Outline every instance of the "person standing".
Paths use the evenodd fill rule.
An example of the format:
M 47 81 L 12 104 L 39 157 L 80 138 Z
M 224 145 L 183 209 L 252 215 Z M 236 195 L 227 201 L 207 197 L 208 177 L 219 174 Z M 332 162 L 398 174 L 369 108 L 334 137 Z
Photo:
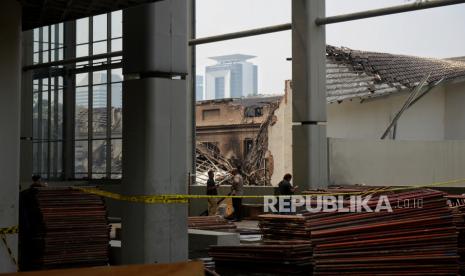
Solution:
M 217 190 L 219 186 L 215 183 L 214 176 L 214 172 L 215 171 L 212 170 L 208 171 L 208 172 L 207 189 L 207 195 L 218 195 L 218 191 Z M 212 216 L 216 215 L 217 211 L 218 203 L 217 198 L 208 198 L 208 216 Z
M 292 175 L 288 173 L 284 175 L 283 179 L 278 185 L 278 187 L 280 195 L 293 195 L 298 186 L 293 186 L 290 181 L 292 180 Z
M 286 206 L 292 209 L 292 205 L 294 202 L 292 198 L 298 186 L 294 187 L 291 183 L 292 177 L 292 175 L 288 173 L 286 174 L 285 174 L 282 181 L 278 184 L 279 194 L 282 196 L 286 196 L 289 198 L 283 198 L 283 201 L 279 200 L 277 206 L 276 206 L 278 210 L 282 210 L 281 209 L 279 205 L 281 202 L 285 203 L 285 207 Z M 292 212 L 288 212 L 280 211 L 281 214 L 292 214 Z
M 236 196 L 243 196 L 244 193 L 243 188 L 243 178 L 238 169 L 234 169 L 232 170 L 233 182 L 231 188 L 231 195 Z M 233 205 L 234 211 L 234 220 L 237 221 L 241 221 L 242 219 L 242 198 L 232 198 Z

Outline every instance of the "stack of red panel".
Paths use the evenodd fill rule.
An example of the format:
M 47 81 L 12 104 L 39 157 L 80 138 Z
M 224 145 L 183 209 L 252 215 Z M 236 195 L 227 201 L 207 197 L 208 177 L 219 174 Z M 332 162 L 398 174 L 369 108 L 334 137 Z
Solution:
M 188 218 L 188 228 L 192 229 L 209 230 L 222 230 L 235 229 L 238 227 L 232 222 L 228 221 L 225 219 L 219 216 L 193 216 Z
M 394 212 L 372 212 L 350 213 L 306 213 L 311 231 L 311 240 L 313 247 L 313 262 L 315 275 L 440 275 L 458 275 L 459 271 L 458 238 L 458 233 L 452 210 L 447 204 L 447 200 L 442 192 L 424 189 L 398 193 L 391 193 L 388 197 Z M 376 197 L 368 203 L 372 207 L 378 202 Z
M 30 196 L 22 200 L 30 200 L 28 210 L 22 210 L 28 213 L 29 221 L 33 223 L 28 227 L 28 231 L 31 236 L 22 238 L 21 242 L 27 243 L 21 246 L 26 255 L 21 266 L 27 269 L 42 269 L 79 267 L 107 265 L 109 256 L 109 227 L 105 205 L 101 197 L 70 188 L 39 188 L 30 190 Z
M 451 208 L 454 215 L 454 222 L 457 228 L 459 234 L 458 253 L 459 251 L 461 270 L 460 275 L 465 275 L 465 196 L 457 195 L 447 195 L 449 205 Z
M 253 273 L 267 273 L 264 275 L 309 275 L 311 272 L 311 244 L 307 241 L 301 241 L 296 240 L 292 241 L 270 241 L 259 244 L 252 244 L 233 246 L 210 246 L 209 254 L 215 262 L 216 271 L 221 275 L 253 275 Z
M 306 217 L 297 215 L 284 215 L 266 214 L 259 216 L 259 226 L 264 239 L 277 240 L 291 240 L 295 239 L 300 240 L 310 239 L 310 229 L 307 223 Z

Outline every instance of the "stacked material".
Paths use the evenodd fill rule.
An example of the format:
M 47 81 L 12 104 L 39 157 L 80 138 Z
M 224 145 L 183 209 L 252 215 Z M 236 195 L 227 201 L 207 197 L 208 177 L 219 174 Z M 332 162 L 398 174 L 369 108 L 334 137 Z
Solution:
M 219 216 L 194 216 L 188 218 L 188 228 L 192 229 L 207 230 L 222 230 L 235 229 L 237 228 L 235 224 Z
M 70 188 L 38 188 L 27 190 L 21 194 L 23 203 L 22 215 L 27 214 L 29 225 L 22 227 L 20 231 L 25 230 L 21 235 L 22 262 L 21 267 L 27 270 L 32 269 L 36 270 L 43 269 L 81 267 L 107 265 L 109 254 L 109 228 L 105 206 L 101 197 L 86 193 Z
M 424 189 L 398 193 L 391 193 L 388 197 L 394 212 L 324 213 L 306 213 L 311 231 L 311 240 L 313 248 L 314 275 L 459 275 L 458 235 L 453 214 L 442 192 Z M 378 198 L 374 198 L 367 204 L 374 207 Z
M 312 250 L 311 245 L 308 241 L 271 241 L 263 243 L 233 246 L 210 246 L 209 254 L 215 262 L 216 270 L 220 275 L 232 275 L 244 273 L 250 275 L 255 272 L 266 273 L 266 275 L 298 275 L 311 273 Z
M 259 215 L 259 226 L 262 233 L 264 239 L 277 240 L 301 240 L 310 239 L 310 229 L 307 223 L 306 217 L 298 215 L 281 215 L 268 214 L 264 215 Z
M 460 258 L 460 264 L 461 268 L 460 275 L 465 275 L 465 206 L 464 202 L 465 198 L 464 196 L 456 195 L 447 195 L 449 206 L 450 206 L 454 216 L 454 222 L 458 231 L 459 235 L 458 251 Z

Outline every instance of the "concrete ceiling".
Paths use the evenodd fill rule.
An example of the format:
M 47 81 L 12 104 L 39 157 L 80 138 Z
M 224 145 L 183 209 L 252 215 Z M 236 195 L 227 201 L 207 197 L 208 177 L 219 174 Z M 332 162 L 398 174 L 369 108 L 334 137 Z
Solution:
M 23 30 L 27 30 L 39 27 L 58 23 L 113 11 L 121 9 L 146 3 L 159 1 L 161 0 L 18 0 L 22 5 L 23 16 L 22 18 Z

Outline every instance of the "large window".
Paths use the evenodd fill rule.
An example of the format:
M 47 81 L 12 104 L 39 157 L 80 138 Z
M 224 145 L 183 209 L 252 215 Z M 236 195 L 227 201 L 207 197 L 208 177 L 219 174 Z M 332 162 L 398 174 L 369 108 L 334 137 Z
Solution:
M 32 105 L 33 111 L 33 173 L 42 175 L 42 177 L 50 179 L 61 179 L 63 174 L 62 161 L 63 137 L 63 130 L 64 82 L 62 74 L 59 70 L 46 70 L 46 72 L 39 72 L 34 74 L 33 87 L 33 101 Z M 63 24 L 57 24 L 35 29 L 33 32 L 33 64 L 45 63 L 62 60 L 64 51 L 64 37 Z
M 111 58 L 107 57 L 97 60 L 93 60 L 91 64 L 84 62 L 78 63 L 75 78 L 75 145 L 74 174 L 75 178 L 90 178 L 94 179 L 109 178 L 121 178 L 122 138 L 122 69 L 116 64 L 120 63 L 121 57 Z M 122 11 L 117 11 L 112 13 L 100 15 L 82 19 L 76 21 L 76 57 L 98 55 L 122 50 Z
M 65 23 L 34 29 L 33 64 L 45 63 L 62 60 L 89 56 L 102 55 L 99 59 L 78 62 L 73 64 L 68 63 L 53 67 L 34 69 L 33 92 L 33 169 L 35 174 L 39 174 L 48 179 L 65 179 L 64 163 L 71 164 L 67 178 L 84 179 L 98 179 L 121 178 L 122 170 L 122 79 L 121 56 L 110 57 L 105 55 L 122 50 L 122 11 L 109 13 L 76 20 L 75 24 Z M 66 44 L 64 30 L 68 30 L 74 26 L 75 40 L 66 38 Z M 66 133 L 63 128 L 64 124 L 70 125 L 74 131 Z M 66 146 L 75 154 L 63 155 Z M 69 54 L 74 51 L 64 53 L 69 49 L 75 49 L 75 57 Z M 75 111 L 65 115 L 66 110 Z

